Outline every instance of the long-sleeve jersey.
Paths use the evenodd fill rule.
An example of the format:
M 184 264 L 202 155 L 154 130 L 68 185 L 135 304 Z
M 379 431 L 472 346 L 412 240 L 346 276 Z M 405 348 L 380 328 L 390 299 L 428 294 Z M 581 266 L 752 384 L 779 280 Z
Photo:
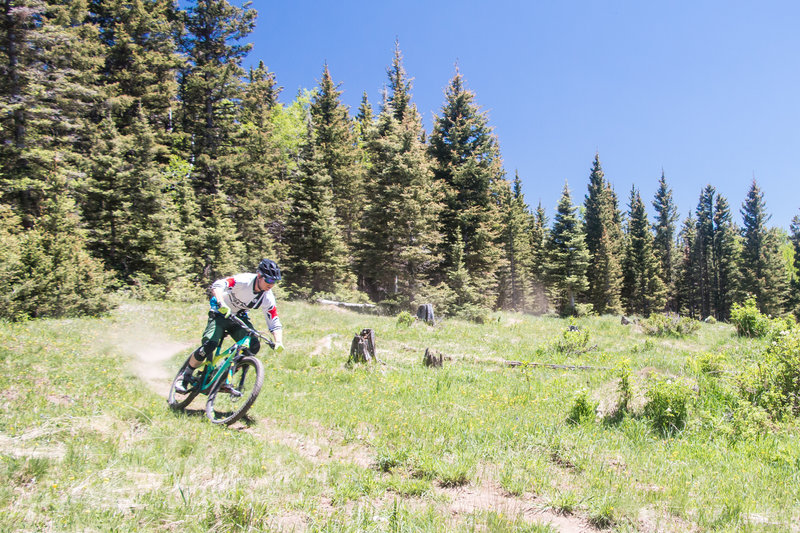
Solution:
M 277 311 L 275 298 L 271 290 L 257 292 L 255 288 L 257 275 L 253 273 L 244 273 L 217 280 L 211 286 L 212 290 L 222 289 L 224 303 L 235 313 L 247 309 L 262 308 L 269 331 L 281 330 L 282 326 Z

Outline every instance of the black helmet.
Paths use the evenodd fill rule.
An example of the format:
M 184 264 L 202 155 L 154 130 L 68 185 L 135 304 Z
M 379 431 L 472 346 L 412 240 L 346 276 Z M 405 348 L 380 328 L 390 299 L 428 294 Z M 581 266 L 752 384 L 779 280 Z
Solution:
M 268 283 L 275 283 L 281 280 L 281 274 L 280 269 L 277 264 L 273 261 L 269 259 L 262 259 L 258 267 L 258 273 L 262 275 Z

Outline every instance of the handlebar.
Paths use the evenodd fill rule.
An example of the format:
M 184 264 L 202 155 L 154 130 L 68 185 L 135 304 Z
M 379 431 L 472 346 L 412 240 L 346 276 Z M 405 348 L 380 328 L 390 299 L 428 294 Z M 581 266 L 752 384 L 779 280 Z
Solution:
M 237 316 L 235 314 L 231 314 L 229 318 L 248 331 L 249 334 L 256 336 L 264 340 L 268 344 L 270 348 L 274 349 L 275 345 L 274 341 L 256 330 L 255 330 L 250 327 L 242 320 Z

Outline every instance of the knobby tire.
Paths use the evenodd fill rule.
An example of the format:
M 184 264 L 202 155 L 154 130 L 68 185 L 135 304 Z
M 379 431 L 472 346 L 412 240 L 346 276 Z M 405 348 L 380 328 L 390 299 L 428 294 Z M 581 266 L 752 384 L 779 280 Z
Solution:
M 264 377 L 263 365 L 260 360 L 253 356 L 246 356 L 237 363 L 233 373 L 227 383 L 241 393 L 241 397 L 236 397 L 232 394 L 221 390 L 226 383 L 225 375 L 221 377 L 213 386 L 209 394 L 206 406 L 206 415 L 213 423 L 230 425 L 237 421 L 246 414 L 255 401 L 263 385 Z
M 185 393 L 180 393 L 176 391 L 176 385 L 182 377 L 184 371 L 188 365 L 192 355 L 191 353 L 180 368 L 172 382 L 168 397 L 168 405 L 174 410 L 181 410 L 188 406 L 200 392 L 199 387 L 193 387 Z

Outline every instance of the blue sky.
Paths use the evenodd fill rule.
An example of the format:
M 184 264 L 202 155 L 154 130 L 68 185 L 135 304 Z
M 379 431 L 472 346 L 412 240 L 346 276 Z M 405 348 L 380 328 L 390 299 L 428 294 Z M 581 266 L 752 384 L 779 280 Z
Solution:
M 638 187 L 649 208 L 663 168 L 682 219 L 696 207 L 700 191 L 708 182 L 730 201 L 736 223 L 741 223 L 739 210 L 754 176 L 764 193 L 772 225 L 788 228 L 791 218 L 800 213 L 800 12 L 800 2 L 682 1 L 534 1 L 408 0 L 404 1 L 276 2 L 255 0 L 252 5 L 259 13 L 256 31 L 247 39 L 255 45 L 245 65 L 263 60 L 284 90 L 280 100 L 288 104 L 299 89 L 316 87 L 325 61 L 354 114 L 364 90 L 377 111 L 397 37 L 408 75 L 413 79 L 413 98 L 429 131 L 444 102 L 444 90 L 453 75 L 455 62 L 497 134 L 509 180 L 519 171 L 527 203 L 533 207 L 541 200 L 551 218 L 566 179 L 569 183 L 575 204 L 583 202 L 593 155 L 598 151 L 607 179 L 613 184 L 625 210 L 631 185 Z

